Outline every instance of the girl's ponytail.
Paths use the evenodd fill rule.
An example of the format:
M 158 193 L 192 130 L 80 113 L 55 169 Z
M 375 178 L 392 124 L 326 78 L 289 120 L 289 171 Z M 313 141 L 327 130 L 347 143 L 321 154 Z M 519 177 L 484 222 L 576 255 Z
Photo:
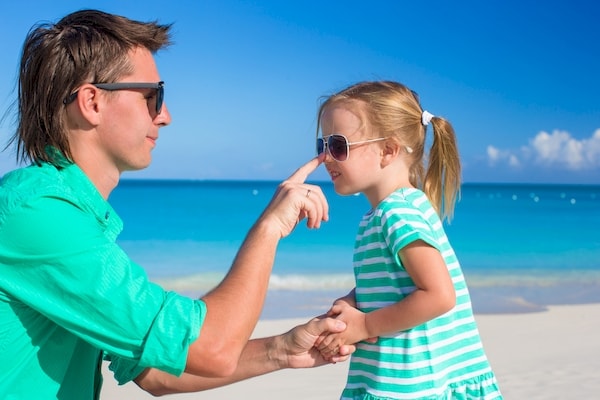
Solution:
M 423 185 L 423 190 L 426 194 L 442 219 L 446 218 L 449 222 L 453 215 L 455 203 L 460 192 L 461 176 L 461 171 L 460 160 L 454 130 L 451 124 L 443 118 L 433 116 L 424 110 L 423 124 L 426 125 L 431 121 L 433 133 L 433 142 L 429 153 L 428 164 Z

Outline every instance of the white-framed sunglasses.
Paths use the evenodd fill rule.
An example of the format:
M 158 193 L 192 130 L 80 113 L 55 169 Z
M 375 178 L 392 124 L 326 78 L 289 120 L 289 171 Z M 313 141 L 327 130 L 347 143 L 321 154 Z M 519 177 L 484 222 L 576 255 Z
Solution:
M 387 139 L 382 137 L 361 141 L 353 142 L 349 142 L 345 136 L 341 134 L 334 134 L 321 138 L 317 138 L 316 148 L 317 150 L 317 154 L 320 154 L 327 150 L 333 159 L 340 162 L 348 160 L 349 154 L 350 146 L 374 142 L 381 141 Z

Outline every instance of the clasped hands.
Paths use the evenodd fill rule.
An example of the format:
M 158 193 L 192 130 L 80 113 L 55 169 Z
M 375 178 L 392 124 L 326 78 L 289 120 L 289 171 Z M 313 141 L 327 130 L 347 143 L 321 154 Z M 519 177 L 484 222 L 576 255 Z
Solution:
M 330 361 L 337 357 L 342 347 L 348 345 L 352 345 L 362 341 L 373 343 L 378 339 L 370 337 L 365 322 L 366 314 L 356 308 L 356 303 L 352 291 L 349 295 L 335 300 L 332 306 L 325 316 L 343 321 L 346 325 L 346 329 L 342 332 L 332 333 L 324 332 L 316 341 L 314 346 L 325 360 Z

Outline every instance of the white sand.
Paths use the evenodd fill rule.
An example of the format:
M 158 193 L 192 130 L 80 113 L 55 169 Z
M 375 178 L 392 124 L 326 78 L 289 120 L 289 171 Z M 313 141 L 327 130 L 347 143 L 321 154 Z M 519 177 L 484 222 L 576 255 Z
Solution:
M 505 399 L 527 400 L 568 398 L 573 399 L 585 399 L 600 398 L 600 304 L 553 306 L 546 313 L 476 315 L 486 352 L 496 374 Z M 283 399 L 288 400 L 303 399 L 337 399 L 344 385 L 348 362 L 305 370 L 284 370 L 221 388 L 199 393 L 164 396 L 164 399 Z M 140 390 L 133 382 L 118 388 L 110 372 L 105 372 L 105 383 L 100 400 L 113 400 L 117 399 L 138 400 L 155 398 Z M 304 321 L 296 319 L 260 321 L 255 332 L 255 337 L 281 333 Z

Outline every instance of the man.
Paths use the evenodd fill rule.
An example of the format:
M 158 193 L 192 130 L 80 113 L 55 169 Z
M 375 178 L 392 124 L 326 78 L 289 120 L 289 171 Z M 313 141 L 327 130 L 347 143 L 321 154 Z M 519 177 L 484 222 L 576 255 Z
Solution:
M 316 228 L 329 217 L 326 201 L 319 187 L 303 183 L 322 160 L 312 160 L 281 184 L 270 203 L 249 232 L 225 279 L 213 290 L 197 301 L 165 290 L 149 281 L 143 269 L 130 260 L 115 242 L 123 224 L 107 201 L 122 172 L 148 167 L 160 128 L 172 121 L 164 100 L 164 84 L 161 80 L 152 54 L 169 44 L 169 25 L 144 23 L 90 9 L 69 14 L 56 24 L 39 26 L 30 32 L 24 45 L 19 78 L 18 127 L 12 141 L 17 147 L 17 159 L 32 161 L 32 165 L 4 175 L 0 187 L 0 398 L 31 398 L 90 399 L 99 396 L 101 384 L 100 364 L 104 356 L 119 383 L 132 381 L 153 394 L 203 390 L 283 368 L 315 366 L 326 363 L 312 348 L 319 334 L 344 330 L 344 324 L 332 319 L 316 319 L 276 337 L 248 341 L 262 309 L 277 245 L 305 217 L 310 228 Z M 343 361 L 355 349 L 350 345 L 331 361 Z

